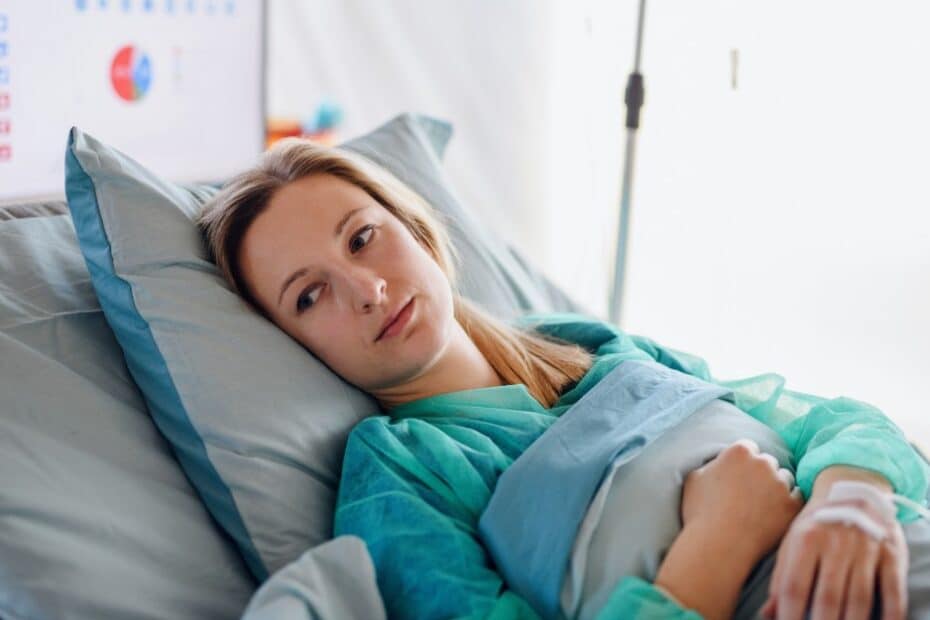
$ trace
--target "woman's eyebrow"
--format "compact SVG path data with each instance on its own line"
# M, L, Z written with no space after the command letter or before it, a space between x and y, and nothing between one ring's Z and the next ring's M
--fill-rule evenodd
M359 207L350 211L340 220L335 229L334 234L334 239L338 239L344 227L351 218L354 215L358 212L363 210L368 207Z
M284 282L281 287L277 304L279 307L284 294L289 286L295 281L309 272L305 266L297 270L288 277ZM334 233L334 239L338 239L342 232L345 226L355 214L367 208L367 206L356 208L348 212L341 218L336 227Z
M282 285L277 302L277 305L280 306L283 296L289 286L295 281L306 274L309 271L305 268L300 268L289 276Z

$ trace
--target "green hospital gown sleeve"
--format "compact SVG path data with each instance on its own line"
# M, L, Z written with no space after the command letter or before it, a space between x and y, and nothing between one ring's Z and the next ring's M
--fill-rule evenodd
M663 347L647 337L630 335L637 347L646 352L661 364L734 390L733 403L780 434L795 458L796 481L806 500L810 497L816 477L823 469L835 465L848 465L879 473L890 482L895 492L923 505L930 479L930 469L925 461L912 447L899 428L886 416L872 405L846 397L829 399L784 389L785 379L773 373L732 381L718 381L711 376L707 363L697 356ZM919 515L908 507L899 507L897 518L904 523L918 519Z
M500 577L490 566L490 557L477 539L477 518L449 483L451 478L444 479L421 462L411 446L409 434L424 430L417 427L428 423L413 419L391 424L383 417L366 419L354 428L347 443L334 526L334 535L355 534L365 541L375 566L378 585L389 618L472 618L535 619L536 615L524 600L506 590Z
M334 535L355 534L365 541L374 564L378 586L389 618L446 619L537 620L539 616L522 597L509 590L491 564L490 557L478 538L477 522L485 500L458 491L470 486L464 460L449 459L443 466L426 467L428 460L417 448L418 438L434 448L433 453L468 448L429 428L429 423L413 419L391 424L385 417L368 418L355 427L347 443L334 527ZM701 620L697 613L683 609L649 583L633 576L621 581L597 620L646 620L651 618L673 620Z

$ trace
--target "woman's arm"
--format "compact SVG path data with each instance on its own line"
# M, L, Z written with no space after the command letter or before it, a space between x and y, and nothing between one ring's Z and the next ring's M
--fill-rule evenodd
M651 617L670 617L670 613L660 608L646 609L647 604L668 605L671 600L677 608L686 609L708 620L723 620L731 617L738 603L744 583L759 561L776 547L803 506L800 494L793 484L793 477L769 455L761 453L757 444L751 440L742 439L726 447L714 459L689 473L682 486L681 507L682 529L662 560L653 585L632 576L622 580L598 617L604 619Z
M882 494L892 491L890 483L880 475L853 467L833 466L823 470L816 479L810 500L789 530L779 549L769 588L769 596L761 611L765 618L774 617L775 613L791 618L800 617L813 596L811 610L815 616L835 616L844 611L849 615L865 617L871 612L873 599L880 591L883 618L903 618L907 599L908 550L901 525L895 520L893 510L883 511L877 500L880 494L870 498L869 487L877 488ZM819 520L817 514L844 509L858 515L861 521L871 526L869 531L849 527L840 522ZM864 504L851 504L840 497L830 497L835 484L844 481L863 486L857 492ZM879 531L884 538L880 546L873 538ZM846 493L856 488L847 486Z
M829 494L830 489L836 482L844 480L863 482L872 485L885 492L894 492L891 483L882 475L860 468L842 465L834 465L821 470L815 481L809 502L816 503L825 499Z
M468 461L446 462L447 476L440 477L430 469L413 444L424 428L401 430L376 417L362 421L351 434L346 447L334 526L334 535L354 534L364 541L374 564L378 586L389 618L458 618L502 620L538 620L538 615L522 597L508 589L494 567L476 532L481 502L470 505L456 496L464 487L448 477L451 471L467 472ZM621 581L612 593L609 604L598 614L597 620L635 620L651 618L670 620L703 620L699 614L680 605L659 589L640 579L631 576ZM696 560L692 537L678 546L670 567ZM438 435L422 437L431 447L440 443ZM678 570L673 581L687 579L684 571ZM719 582L708 592L721 590Z
M879 582L885 611L902 618L906 597L907 550L900 524L920 518L917 512L905 506L897 508L897 522L891 522L886 531L892 542L881 547L880 558L868 554L867 535L836 523L824 524L803 518L821 505L830 505L827 496L837 480L857 480L892 491L924 506L930 477L930 466L911 446L899 428L878 409L866 403L843 397L828 399L783 389L784 379L774 374L721 383L712 379L705 361L695 356L663 349L647 338L633 337L639 347L662 364L733 389L734 405L778 432L794 456L797 483L808 503L782 542L771 583L769 596L762 613L801 617L812 594L815 614L834 614L855 602L864 601L866 613ZM834 531L848 539L842 544L830 544ZM828 564L826 571L814 572L812 566ZM846 594L841 588L848 582L854 584ZM851 576L841 566L852 567L856 574Z
M911 446L898 427L878 409L869 404L843 397L816 403L807 413L778 430L798 460L797 481L807 499L825 497L833 483L840 478L862 480L902 495L920 504L924 503L930 477L930 469L922 458ZM903 522L914 520L918 515L908 508L899 508L898 519Z
M803 505L787 471L779 467L772 457L761 453L757 444L750 440L739 440L723 449L716 457L688 474L682 487L681 514L683 528L665 558L656 578L656 584L669 590L681 603L697 610L706 618L714 620L730 618L737 604L744 582L756 564L778 544Z
M893 491L923 505L930 483L930 467L912 447L900 429L878 409L866 403L845 397L830 399L784 389L784 379L775 373L733 381L718 381L712 378L707 363L698 356L662 347L649 338L618 333L619 338L630 338L636 346L660 363L674 369L734 390L734 405L778 432L794 455L797 483L806 499L810 499L820 473L835 466L846 466L845 472L855 476L872 475L889 482ZM897 518L902 522L914 521L918 516L912 509L900 507ZM825 483L837 476L835 472L824 479L824 494L830 485Z
M699 526L686 526L673 543L659 569L654 584L666 590L682 605L694 610L707 620L723 620L731 617L739 598L742 587L759 558L748 552L748 546L733 543L732 538L722 536L718 527L713 530ZM713 558L713 568L709 571L708 558Z

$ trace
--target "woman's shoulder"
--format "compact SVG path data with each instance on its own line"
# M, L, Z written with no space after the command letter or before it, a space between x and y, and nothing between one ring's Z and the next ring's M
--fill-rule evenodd
M347 438L347 449L351 448L358 449L364 447L364 451L372 451L378 454L389 448L397 448L416 440L417 433L432 432L433 426L430 421L414 417L400 418L385 414L380 409L377 414L363 418L352 427Z

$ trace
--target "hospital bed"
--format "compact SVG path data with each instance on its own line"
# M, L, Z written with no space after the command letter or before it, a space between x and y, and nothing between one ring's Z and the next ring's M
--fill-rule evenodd
M171 443L152 418L150 405L130 371L119 343L101 307L65 200L0 205L0 599L0 617L9 620L49 618L239 618L261 582L223 526L203 502ZM420 115L402 114L357 140L379 140L388 163L448 193L441 202L464 261L460 281L464 292L503 318L531 311L586 311L456 201L439 164L452 126ZM273 567L278 575L288 558L293 579L301 583L311 607L323 618L378 617L351 605L374 605L378 593L368 600L359 593L374 586L370 559L355 541L317 541L307 553L293 552ZM331 502L336 481L328 479L326 501ZM294 495L298 491L281 488L277 492Z
M52 618L304 618L383 618L370 558L358 538L316 539L304 548L292 547L278 554L258 548L253 558L242 552L242 540L229 515L215 509L199 475L153 409L151 394L139 387L133 354L113 331L112 316L105 315L93 282L95 265L82 250L74 209L61 201L0 205L0 617L9 620ZM356 145L401 176L442 211L462 258L460 281L462 293L504 319L528 312L570 311L590 314L457 201L440 165L452 128L448 123L420 115L402 114L356 140ZM247 518L241 522L257 548L269 541L254 534L258 526ZM304 492L296 483L266 490L286 497ZM239 449L260 472L266 456ZM328 479L322 502L330 508L336 482ZM230 487L234 509L246 505L249 498ZM205 188L183 185L194 197ZM271 454L267 462L287 460ZM165 233L155 230L148 242Z

